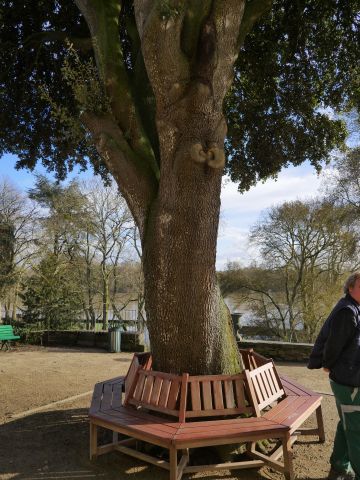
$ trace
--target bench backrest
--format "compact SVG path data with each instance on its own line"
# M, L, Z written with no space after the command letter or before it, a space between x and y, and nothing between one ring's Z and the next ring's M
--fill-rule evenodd
M229 415L252 414L254 410L253 406L247 401L244 384L245 374L228 375L190 376L186 373L181 376L143 369L139 367L137 373L125 399L124 403L174 416L182 423L187 419Z
M188 394L185 414L185 418L206 417L229 415L251 414L255 411L248 402L245 393L244 382L245 378L244 374L238 374L236 375L219 375L197 376L189 376L188 381Z
M128 391L135 377L140 366L145 370L150 370L152 363L152 356L150 352L145 352L143 353L134 353L132 360L125 378L125 394Z
M124 405L128 404L163 413L183 419L184 415L181 415L181 411L184 411L184 403L186 396L186 382L188 377L187 373L181 376L164 373L151 370L145 370L140 366L137 371L132 384L125 398ZM183 399L181 405L181 395Z
M14 336L13 329L14 328L10 325L0 325L0 338L4 340L5 340Z
M285 396L285 393L280 379L273 362L269 360L269 362L251 370L252 371L245 370L245 374L247 381L248 393L254 408L257 415L264 409L281 398Z
M252 347L248 349L239 349L241 355L246 369L248 370L252 370L259 367L272 361L272 359L271 358L267 358L260 354L254 351Z

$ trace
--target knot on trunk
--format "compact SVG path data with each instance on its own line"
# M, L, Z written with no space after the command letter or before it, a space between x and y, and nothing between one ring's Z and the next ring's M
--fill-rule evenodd
M206 152L203 147L200 143L195 143L190 148L190 155L193 161L197 163L206 163L209 167L217 169L223 168L225 165L225 153L223 149L218 147L217 144L212 144Z

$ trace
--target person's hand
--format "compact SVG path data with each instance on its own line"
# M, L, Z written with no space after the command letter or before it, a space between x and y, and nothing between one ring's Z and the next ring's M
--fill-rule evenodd
M327 373L330 373L330 369L329 369L325 367L323 367L323 371Z

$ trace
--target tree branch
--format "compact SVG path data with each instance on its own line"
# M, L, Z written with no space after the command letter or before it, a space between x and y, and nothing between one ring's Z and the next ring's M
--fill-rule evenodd
M89 52L93 47L91 38L81 38L69 36L66 32L56 31L47 31L35 33L27 37L24 42L24 46L49 42L60 42L64 43L69 42L74 46L74 48L83 52Z
M181 96L190 78L189 62L181 49L181 36L182 28L185 12L181 1L172 3L173 12L165 16L159 8L159 3L153 0L134 0L135 17L140 37L143 55L150 81L157 99L158 107L172 102Z
M101 78L104 83L106 92L109 98L112 112L123 134L128 140L135 154L149 164L155 178L159 178L159 169L152 148L144 131L132 97L130 81L125 66L119 34L119 17L122 3L118 0L109 0L105 2L98 0L76 0L76 4L85 17L91 34L98 70Z
M157 188L157 183L155 178L151 173L149 165L136 156L128 144L122 132L110 115L105 115L101 117L90 112L84 112L80 118L91 133L98 151L107 167L116 180L123 195L132 213L139 228L141 236L143 235L149 207L156 194Z
M238 49L242 46L245 40L246 35L251 31L254 25L259 19L265 13L270 10L273 0L247 0L240 30L238 38Z

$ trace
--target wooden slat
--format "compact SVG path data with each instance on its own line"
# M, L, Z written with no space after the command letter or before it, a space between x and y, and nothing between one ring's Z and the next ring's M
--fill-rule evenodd
M122 388L123 384L121 383L115 383L117 384L113 384L113 390L112 407L120 407L122 404Z
M285 385L288 390L290 390L292 395L305 396L319 396L319 394L304 386L299 384L295 381L284 375L280 375L281 382L282 382L285 389Z
M215 381L234 380L243 379L244 377L243 373L239 373L241 374L228 375L222 374L224 375L207 375L191 376L190 375L189 380L190 385L192 382Z
M146 375L146 377L143 394L141 401L148 405L150 402L151 395L154 382L154 376L150 375Z
M269 397L273 395L273 393L270 385L266 374L268 373L268 369L265 369L260 375L262 379L266 392L266 396Z
M91 404L89 411L90 414L99 410L100 408L102 396L103 388L104 383L96 383L94 389Z
M169 379L164 378L162 383L161 388L158 405L160 407L164 407L167 405L168 397L170 389L171 383Z
M226 408L231 409L236 407L234 396L233 385L233 383L234 382L225 380L223 383L224 384L225 400L226 404Z
M276 421L275 417L279 416L281 412L286 410L288 408L292 409L296 412L298 398L302 398L293 396L291 397L287 397L280 402L263 415L265 416L263 417ZM286 412L284 416L285 418L286 416Z
M195 429L200 429L200 430L204 428L208 429L227 428L242 428L247 429L250 431L253 427L255 425L265 428L269 426L274 426L283 430L285 427L270 419L264 417L253 417L231 418L232 419L226 418L214 420L203 420L191 422L182 423L179 428L179 432L188 431L192 431Z
M111 408L112 400L113 388L112 384L105 383L104 385L103 392L103 397L101 403L101 410L107 410Z
M204 410L212 410L213 408L212 393L211 385L210 381L202 381L201 384L202 393Z
M143 430L161 436L172 437L178 430L180 424L176 422L172 424L170 423L164 423L160 417L154 421L154 417L148 414L144 416L139 411L137 415L128 415L122 411L131 409L128 407L123 407L123 409L117 410L111 410L104 412L99 412L91 419L94 424L97 420L101 420L113 426L116 431L116 427L122 427L122 430L136 431Z
M126 447L122 446L115 446L115 448L114 449L121 452L138 459L165 469L169 471L170 467L169 462L162 460L158 458L138 451L131 448Z
M211 408L213 409L205 410L187 411L186 414L186 418L206 417L226 415L238 415L241 413L247 414L251 415L253 413L253 409L250 407L244 407L241 411L237 408L230 409L226 408L222 409L217 409Z
M138 377L137 381L133 395L134 398L139 401L142 399L143 391L144 386L146 377L143 370L138 370Z
M235 380L234 385L235 383L235 390L237 407L241 410L241 409L245 408L246 404L245 399L244 387L243 380Z
M274 384L275 385L278 392L282 392L283 395L283 391L281 383L279 381L275 371L274 368L271 368L269 371L270 374L273 380Z
M257 376L253 376L251 379L255 390L258 401L259 404L264 402L264 398L263 398L261 390L259 385ZM251 372L250 372L251 374L254 370Z
M177 402L180 389L180 381L174 379L171 383L167 404L167 408L171 410L174 410Z
M200 390L199 381L191 381L191 400L192 410L195 411L201 411L201 403Z
M299 426L313 413L320 403L320 399L316 399L313 397L295 397L295 401L280 410L279 407L283 402L281 402L274 408L275 412L271 419L276 421L284 425L288 426L292 429Z
M213 387L214 403L215 409L219 410L223 410L224 409L224 405L222 387L222 382L216 380L212 382Z
M155 381L153 387L151 396L150 401L151 404L156 406L158 405L161 388L161 387L163 380L163 379L159 377L155 377Z
M188 384L189 374L185 372L182 376L181 385L180 399L179 414L179 422L185 422L186 416L187 399L188 395Z
M210 464L195 466L189 466L184 468L184 473L193 473L205 471L214 471L229 470L236 469L236 470L240 469L259 468L264 465L265 462L260 460L245 460L240 462L226 462L222 464Z
M275 383L270 371L266 369L265 373L267 380L269 386L271 391L271 395L273 395L278 391L278 387L277 382Z
M267 424L255 422L251 425L237 424L238 425L231 424L224 426L217 425L217 422L213 422L213 425L208 428L203 426L199 426L189 429L184 429L180 428L174 439L174 443L186 440L191 441L197 439L207 441L207 445L217 444L219 438L223 438L228 443L232 443L229 440L236 438L251 439L253 436L262 435L262 438L278 438L286 434L288 430L287 427L283 427L275 424ZM200 422L192 422L195 423L202 423Z

